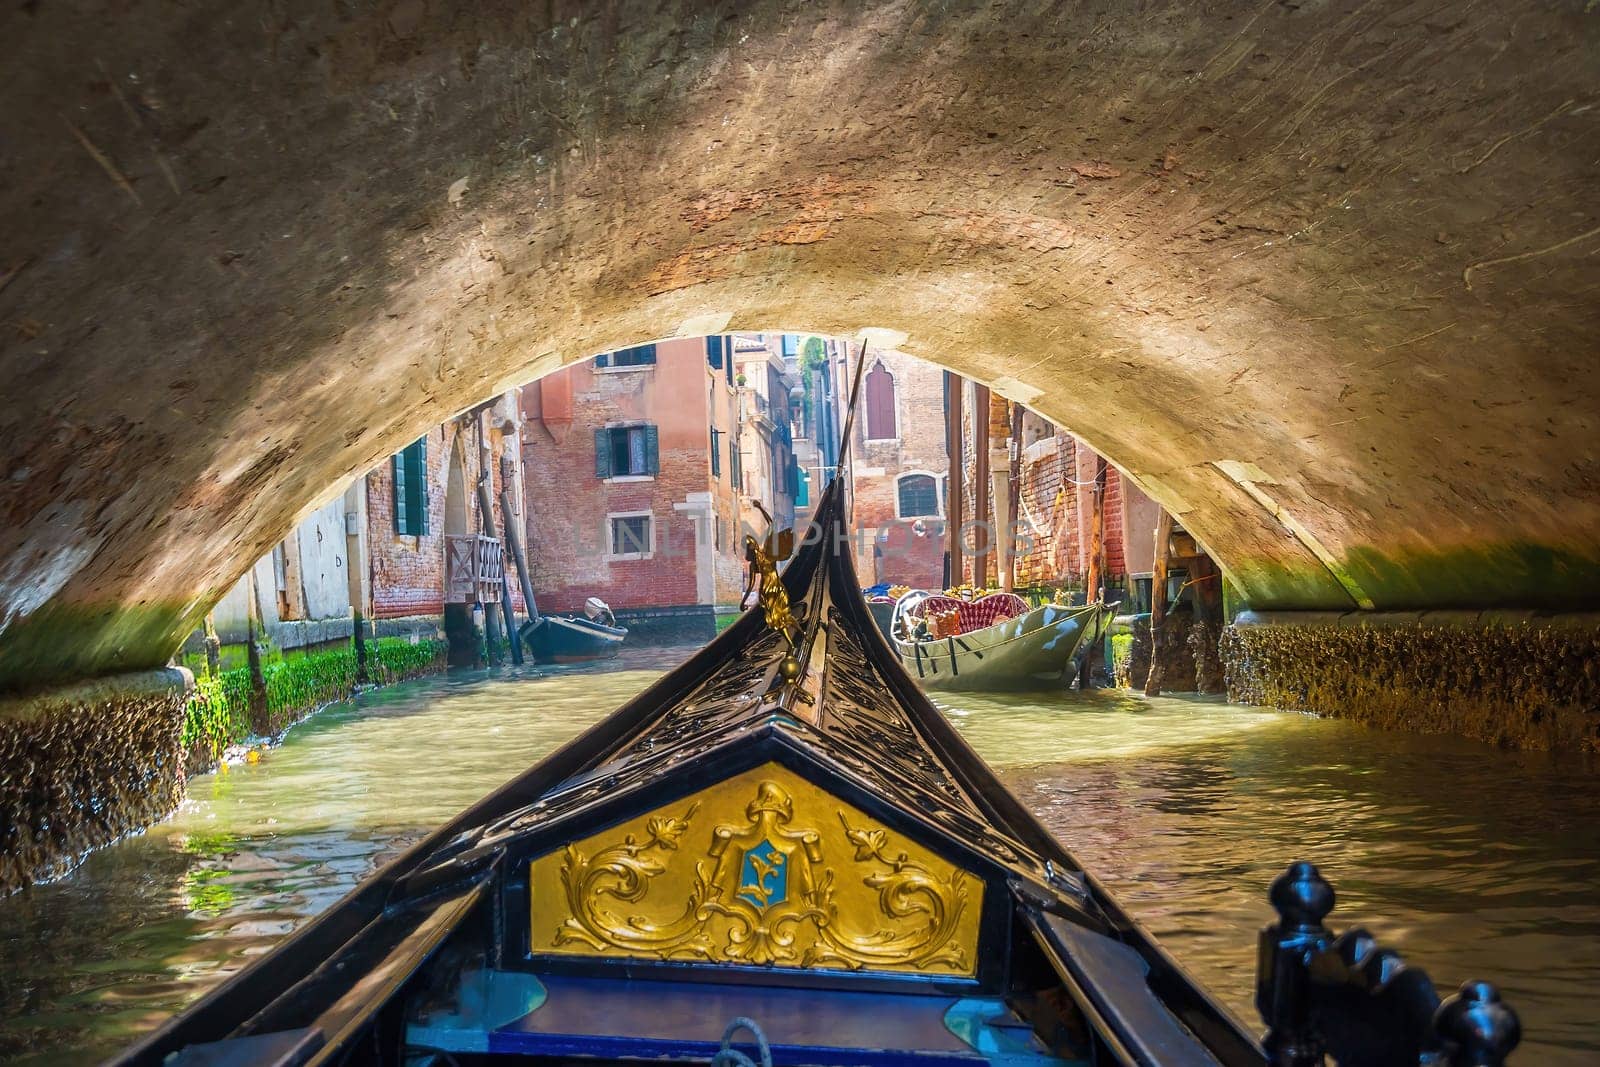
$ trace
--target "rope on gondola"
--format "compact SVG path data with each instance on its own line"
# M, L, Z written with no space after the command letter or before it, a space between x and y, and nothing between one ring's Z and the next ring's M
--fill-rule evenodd
M735 1017L725 1029L720 1048L711 1061L711 1067L757 1067L756 1062L744 1053L732 1047L732 1036L741 1029L749 1031L754 1038L760 1059L760 1067L774 1067L768 1040L759 1025L749 1017Z

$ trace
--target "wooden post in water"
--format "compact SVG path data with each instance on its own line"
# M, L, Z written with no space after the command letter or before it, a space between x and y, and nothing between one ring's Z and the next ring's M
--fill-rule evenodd
M947 407L946 443L949 467L946 509L946 550L948 562L947 588L962 585L964 566L962 539L964 484L964 416L963 412L965 380L946 370L944 378Z
M1003 546L1005 565L1002 581L1002 588L1009 593L1015 590L1016 580L1017 529L1019 524L1022 451L1022 404L1012 403L1010 409L1009 468L1007 486L1007 527L1003 534Z
M1096 456L1094 477L1089 500L1090 505L1088 555L1085 586L1085 603L1093 603L1099 598L1100 588L1105 580L1105 526L1104 501L1107 478L1107 464L1104 458Z
M1095 476L1090 495L1089 555L1086 579L1085 604L1094 604L1100 600L1101 588L1106 579L1105 514L1104 500L1108 476L1108 465L1104 457L1095 455ZM1079 690L1093 689L1095 672L1103 658L1103 634L1096 634L1094 646L1085 651L1079 677Z
M1171 539L1173 524L1172 516L1164 508L1159 511L1155 534L1153 571L1151 583L1150 639L1151 645L1151 661L1144 694L1151 696L1159 695L1161 684L1161 645L1168 606L1167 590Z
M522 541L522 524L511 503L511 483L514 472L512 462L508 456L500 456L500 465L502 482L500 496L501 511L506 530L506 540L517 568L520 588L525 602L525 610L530 622L537 621L539 617L534 594L534 590ZM513 621L513 630L517 629Z
M215 627L215 614L212 610L204 616L204 643L207 668L207 676L214 679L220 674L220 640Z
M524 662L519 638L515 631L515 620L508 581L506 577L504 543L502 542L500 586L501 599L499 604L485 603L485 613L491 651L491 660L498 661L499 653L497 646L502 637L509 638L511 659L515 665ZM485 537L497 537L490 486L493 477L492 467L488 462L480 463L480 473L477 483L477 492L480 511L480 523ZM485 458L493 454L485 452Z
M344 499L347 593L352 615L352 636L356 665L355 684L359 686L370 682L365 635L365 577L369 564L364 550L365 504L366 479L362 478L348 487Z
M972 584L975 589L987 588L991 552L995 542L992 520L989 451L989 410L990 390L985 386L974 383L973 421L975 433L973 447L975 468L974 479L974 516L981 542L974 549L974 572Z
M258 641L261 625L258 599L258 585L255 574L255 568L253 564L249 572L247 607L247 635L246 650L250 687L248 703L249 717L252 731L258 734L267 734L271 728L268 719L266 692Z

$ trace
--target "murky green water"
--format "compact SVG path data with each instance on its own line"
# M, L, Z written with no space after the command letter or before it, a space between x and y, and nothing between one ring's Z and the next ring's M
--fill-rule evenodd
M1083 862L1095 870L1174 953L1243 1017L1249 1018L1255 930L1266 918L1264 886L1291 857L1320 863L1339 890L1338 927L1362 922L1440 978L1491 977L1522 1012L1527 1037L1519 1063L1576 1064L1600 1061L1600 819L1600 774L1540 757L1505 754L1454 739L1415 737L1204 701L1094 693L1049 700L961 698L947 710L978 749ZM260 762L192 781L188 803L173 820L95 855L69 878L0 901L0 1057L31 1063L90 1061L152 1027L335 900L379 864L640 689L671 662L670 654L641 653L607 674L569 669L540 677L438 679L413 683L329 709L296 730Z

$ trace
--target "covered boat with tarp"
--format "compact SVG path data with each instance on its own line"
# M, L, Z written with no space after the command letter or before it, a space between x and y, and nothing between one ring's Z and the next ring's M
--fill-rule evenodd
M1472 985L1442 1006L1430 982L1359 932L1335 939L1322 925L1333 895L1310 865L1294 865L1272 888L1278 919L1262 933L1260 1001L1270 1029L1261 1041L1193 981L995 778L905 673L871 621L851 567L841 486L837 479L817 509L818 536L779 573L793 535L748 541L761 601L711 644L623 707L418 844L268 954L218 987L119 1059L136 1065L297 1064L707 1063L922 1065L1320 1064L1324 1048L1345 1064L1499 1063L1516 1039L1516 1019L1487 986Z
M890 616L889 637L903 666L924 688L974 691L1042 689L1063 686L1071 677L1081 656L1093 642L1101 639L1112 610L1102 603L1074 606L1051 602L1036 607L1014 593L1002 592L973 597L912 591L897 598Z

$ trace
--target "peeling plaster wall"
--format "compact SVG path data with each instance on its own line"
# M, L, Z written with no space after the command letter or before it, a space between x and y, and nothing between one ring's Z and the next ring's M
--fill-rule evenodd
M1586 606L1600 601L1600 455L1595 355L1600 131L1588 109L1600 85L1600 24L1577 5L1410 3L1056 5L1027 3L672 3L280 4L266 15L207 0L179 11L94 3L13 5L0 14L0 376L0 689L159 665L200 615L325 492L480 398L556 366L632 342L715 330L892 331L901 349L990 384L1080 434L1195 533L1255 608Z

